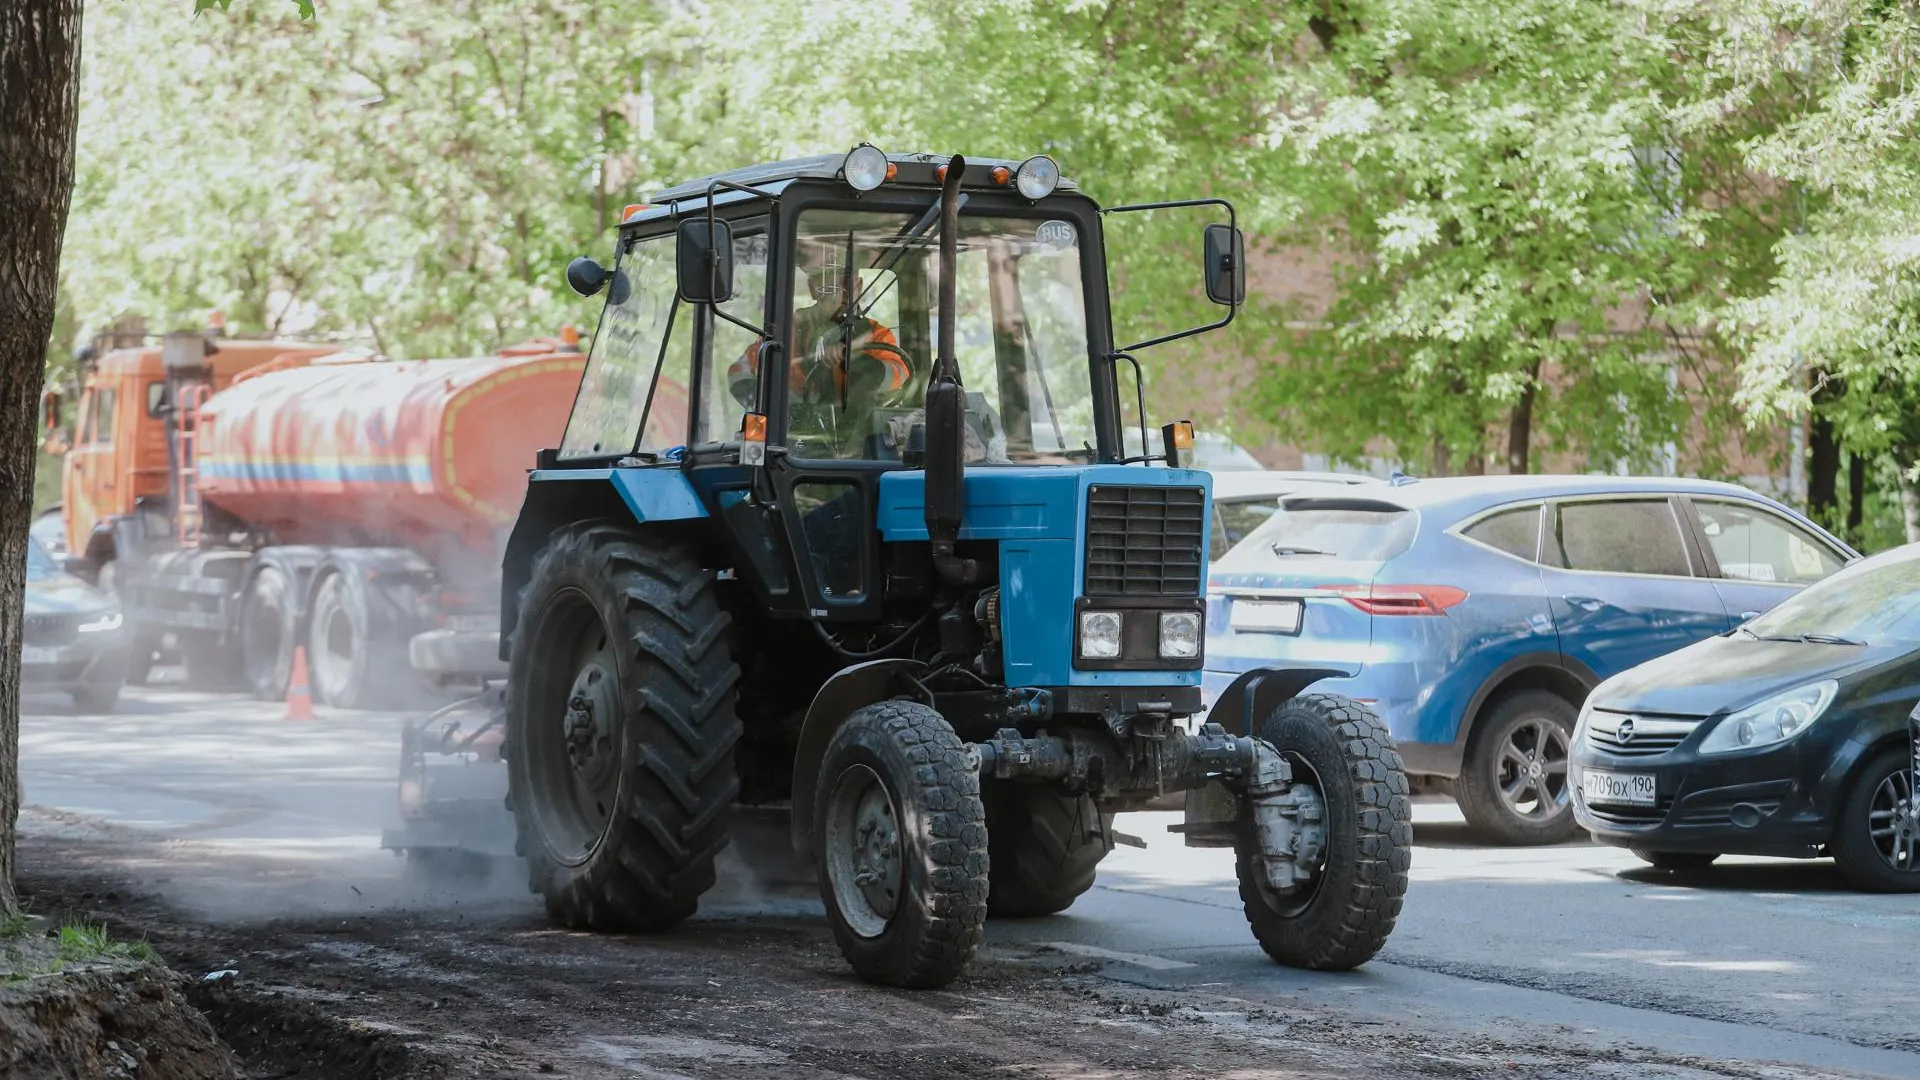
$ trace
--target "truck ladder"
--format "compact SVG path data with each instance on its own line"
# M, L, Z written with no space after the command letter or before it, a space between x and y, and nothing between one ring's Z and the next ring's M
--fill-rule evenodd
M198 546L203 519L197 484L197 434L199 422L198 410L209 396L211 388L202 382L178 384L175 406L175 432L177 451L174 500L178 538L182 546Z

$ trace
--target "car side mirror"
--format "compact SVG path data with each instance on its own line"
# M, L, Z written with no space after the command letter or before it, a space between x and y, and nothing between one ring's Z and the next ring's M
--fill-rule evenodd
M1243 235L1236 227L1218 223L1205 226L1203 242L1203 260L1206 290L1209 300L1219 305L1236 307L1244 302L1246 291Z
M609 271L592 258L587 256L580 256L571 261L566 270L566 280L570 288L582 297L590 297L598 293L605 285L611 276Z
M690 303L722 304L732 299L734 275L733 242L730 224L726 221L695 218L681 222L677 234L677 260L678 288L682 299Z

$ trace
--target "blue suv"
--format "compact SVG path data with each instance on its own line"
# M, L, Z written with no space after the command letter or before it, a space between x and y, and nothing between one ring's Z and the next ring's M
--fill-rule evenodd
M1567 839L1575 832L1568 782L1568 752L1580 705L1600 680L1695 641L1727 631L1859 556L1848 546L1788 508L1740 487L1710 481L1599 476L1497 476L1405 481L1284 497L1279 511L1212 565L1209 590L1206 687L1210 701L1244 671L1275 664L1326 669L1339 675L1317 685L1366 701L1386 720L1417 788L1451 793L1478 834L1501 843L1547 843Z

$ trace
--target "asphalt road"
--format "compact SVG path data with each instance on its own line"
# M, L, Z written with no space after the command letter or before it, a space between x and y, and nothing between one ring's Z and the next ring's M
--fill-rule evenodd
M1198 992L1255 1008L1336 1008L1352 1019L1457 1033L1493 1033L1521 1044L1641 1047L1707 1061L1775 1063L1754 1075L1834 1074L1920 1077L1919 899L1849 893L1826 863L1732 858L1701 874L1678 878L1647 871L1628 853L1581 843L1541 849L1492 849L1473 845L1450 804L1417 805L1413 883L1398 928L1384 955L1358 973L1319 975L1275 967L1257 950L1241 919L1227 851L1186 849L1164 831L1176 814L1122 817L1119 828L1145 838L1146 849L1122 847L1104 864L1097 887L1061 917L989 924L989 953L1070 957L1118 984ZM108 826L194 847L197 861L170 860L154 882L172 901L218 918L371 910L424 902L399 860L376 847L393 805L399 715L324 711L316 723L283 723L279 705L155 688L130 691L112 716L79 715L64 698L29 694L22 703L23 829L47 836ZM711 911L817 917L816 899L736 879ZM532 912L536 904L506 872L476 902ZM222 870L226 854L255 868L242 873Z

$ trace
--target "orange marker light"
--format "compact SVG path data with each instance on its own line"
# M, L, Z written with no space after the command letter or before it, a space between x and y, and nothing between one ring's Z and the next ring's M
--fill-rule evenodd
M641 212L648 208L646 204L630 204L623 207L621 214L621 219L622 223L630 221Z
M1004 166L996 166L991 171L990 175L992 182L996 185L1004 186L1009 183L1013 175L1010 169Z
M1172 424L1174 445L1178 449L1184 451L1193 449L1195 441L1194 427L1190 421L1177 421Z
M947 176L948 166L943 164L936 167L935 174L936 183L944 184Z
M890 182L896 179L898 168L896 163L889 162L886 169L886 180Z
M742 428L742 441L758 443L765 443L767 438L767 418L765 414L748 413L743 417Z
M578 349L580 341L580 334L578 328L570 324L562 327L560 336L564 346L573 349Z

